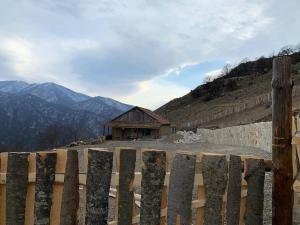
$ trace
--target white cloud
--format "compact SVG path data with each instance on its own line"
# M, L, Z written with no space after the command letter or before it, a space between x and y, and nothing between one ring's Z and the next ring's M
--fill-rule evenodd
M160 91L164 85L152 83L156 80L174 73L181 76L181 71L190 65L217 60L234 62L246 57L250 58L271 52L286 44L294 44L300 34L300 28L297 24L298 0L291 0L287 2L280 2L273 0L267 0L263 2L259 0L199 0L168 0L164 1L152 0L133 1L115 0L106 1L88 0L46 0L40 1L36 0L20 1L1 0L0 13L0 58L5 61L0 62L0 69L5 72L0 78L10 78L36 82L50 81L57 82L88 94L115 97L135 101L133 96L140 94L151 93L150 88L147 92L138 84L145 82L154 89ZM166 85L179 91L171 91L171 96L178 97L184 89L179 82ZM164 95L153 95L154 97L140 103L156 105L161 104Z
M139 88L137 92L133 94L119 99L120 100L129 104L131 104L139 106L143 106L152 110L154 110L165 103L179 96L186 94L189 90L186 88L182 87L179 85L172 83L165 82L160 79L155 79L151 80L145 81L138 83Z
M210 82L214 80L222 75L222 69L216 69L218 70L214 70L206 73L205 76L205 80L206 82Z
M19 38L1 38L0 36L0 49L2 53L2 54L6 56L8 60L8 66L12 68L16 73L20 73L29 72L33 63L33 55L31 49L30 42L29 44L26 40Z

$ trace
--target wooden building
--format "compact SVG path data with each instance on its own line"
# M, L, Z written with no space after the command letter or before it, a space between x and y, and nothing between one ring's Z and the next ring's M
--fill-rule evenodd
M168 135L175 131L175 127L172 127L169 121L156 113L150 110L143 108L139 107L135 107L115 118L111 120L109 124L105 125L111 128L112 134L112 140L123 140L144 139L156 139L166 135Z

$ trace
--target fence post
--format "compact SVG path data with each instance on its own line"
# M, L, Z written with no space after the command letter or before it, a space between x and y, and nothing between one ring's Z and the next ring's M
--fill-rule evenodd
M272 95L272 138L272 154L274 170L273 171L273 182L272 201L273 214L272 223L274 225L288 225L292 224L293 198L293 191L292 187L293 183L292 149L291 142L292 136L291 132L292 126L292 93L291 70L291 58L288 56L280 56L274 58L273 63Z

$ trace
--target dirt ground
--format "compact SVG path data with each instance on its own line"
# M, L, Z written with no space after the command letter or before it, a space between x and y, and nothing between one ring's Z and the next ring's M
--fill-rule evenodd
M116 147L132 147L138 150L137 154L136 171L140 171L140 150L145 148L152 149L163 150L167 151L168 159L171 165L173 156L176 152L181 150L184 151L202 152L213 153L220 153L224 154L228 156L231 154L242 155L252 155L261 157L265 159L271 159L271 153L257 148L236 146L220 145L211 144L207 143L201 143L183 144L181 143L177 144L162 140L154 140L150 141L108 141L103 144L95 146L86 146L83 148L94 148L92 147L113 149ZM272 185L272 174L270 173L266 173L265 182L265 190L264 213L264 225L271 225L272 211L271 195ZM114 207L112 203L110 212ZM137 189L136 192L140 192ZM112 215L109 216L112 218Z

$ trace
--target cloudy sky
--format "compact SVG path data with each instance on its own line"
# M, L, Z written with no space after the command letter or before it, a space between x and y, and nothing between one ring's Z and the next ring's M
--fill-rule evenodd
M183 95L200 84L206 75L217 72L228 62L235 63L247 57L253 59L262 55L266 56L286 45L294 45L300 42L299 10L300 0L280 1L276 0L123 0L0 0L0 80L21 80L29 82L54 82L93 96L99 95L111 97L130 104L143 106L153 109L172 99Z

